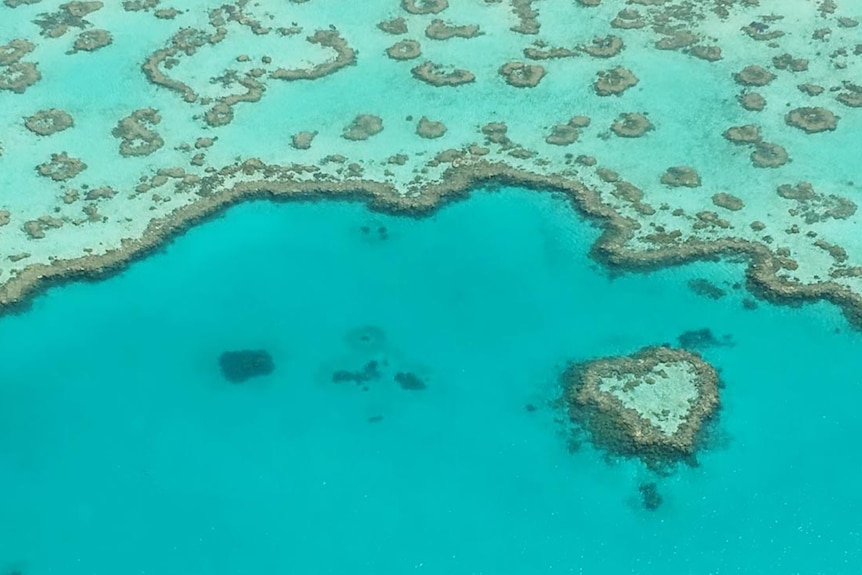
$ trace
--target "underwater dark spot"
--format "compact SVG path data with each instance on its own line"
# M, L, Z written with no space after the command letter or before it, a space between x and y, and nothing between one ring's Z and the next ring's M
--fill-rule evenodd
M380 422L384 419L382 415L375 415L367 418L367 422L370 423L376 423Z
M380 226L377 231L380 238L380 239L384 239L382 240L388 239L388 231L386 227L384 226Z
M725 291L708 280L701 278L690 280L687 285L695 294L713 299L720 299L726 295Z
M369 226L366 226L364 225L360 227L360 229L362 233L367 235L371 231Z
M656 482L647 482L639 485L638 489L641 495L643 507L650 511L655 511L661 506L663 499L658 492Z
M410 372L397 372L394 377L395 381L399 384L401 388L405 390L416 391L425 390L427 386L422 379L415 374Z
M709 347L733 345L731 339L731 335L726 335L719 339L715 336L711 330L706 327L701 329L688 331L684 332L677 338L679 343L680 347L690 349L701 349Z
M369 361L360 371L338 370L332 374L332 381L335 383L354 382L358 385L380 378L379 364L376 360Z
M383 330L375 326L364 326L351 331L346 335L345 340L348 346L355 350L363 352L376 352L383 348L385 341L385 334Z
M240 351L226 352L222 353L219 359L219 363L223 376L232 383L242 383L251 378L271 374L274 370L274 361L268 352L264 350L242 350Z
M525 410L528 412L535 412L537 409L535 405L531 403L527 403L525 406Z
M757 309L758 305L757 302L752 299L748 298L746 298L742 300L742 305L744 309L748 310L752 310Z

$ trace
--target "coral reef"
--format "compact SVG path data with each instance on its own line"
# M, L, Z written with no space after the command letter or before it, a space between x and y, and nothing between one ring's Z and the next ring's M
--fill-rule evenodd
M719 405L717 372L695 352L665 347L648 347L630 356L601 358L570 366L562 376L572 419L585 428L596 445L616 454L639 457L649 464L658 465L689 459L698 449L703 424L711 417Z
M119 151L124 157L145 156L153 153L164 145L164 140L155 132L151 128L159 124L161 119L158 111L152 108L138 109L120 120L112 132L113 136L121 140Z
M74 120L69 114L61 110L52 108L40 111L25 119L25 127L32 133L42 136L49 136L67 129L74 125Z
M383 130L383 123L381 118L377 116L368 114L360 114L345 129L342 135L343 138L354 141L365 140L377 134Z
M623 94L626 90L637 84L639 80L630 70L622 67L616 67L616 68L598 73L597 78L594 84L594 89L597 95L602 96L619 95Z
M531 88L537 86L545 75L545 70L543 66L532 64L526 64L522 62L513 61L505 64L498 70L500 74L510 86L521 88Z
M228 351L221 354L218 361L221 372L224 378L231 383L236 384L245 383L248 379L269 375L274 371L275 365L271 356L266 350L241 350L239 351Z

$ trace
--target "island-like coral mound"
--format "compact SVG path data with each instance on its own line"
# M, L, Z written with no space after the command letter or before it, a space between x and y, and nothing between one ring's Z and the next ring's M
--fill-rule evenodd
M414 77L436 87L447 86L457 86L475 81L475 75L469 71L464 69L446 69L442 66L429 61L427 61L422 64L413 68L411 72Z
M667 169L665 173L661 176L661 183L673 187L697 187L701 185L701 178L694 168L686 166L675 166Z
M745 86L765 86L775 79L775 75L762 67L757 65L751 65L746 67L734 75L734 79L736 83Z
M377 116L368 114L359 114L345 129L342 135L344 139L356 141L365 140L377 134L383 130L383 123L381 118Z
M621 67L617 67L610 70L598 72L594 87L596 94L600 96L620 95L628 89L638 83L638 78L628 69Z
M407 39L397 42L385 50L388 57L394 60L407 60L416 58L421 55L421 47L418 41L410 39Z
M53 109L42 110L25 119L25 127L32 133L42 136L49 136L74 126L74 120L67 112L57 109Z
M419 121L417 125L416 132L419 136L428 139L435 139L441 137L446 133L447 129L444 123L437 121L433 121L423 116Z
M815 133L835 130L837 126L837 117L830 111L821 107L802 107L790 111L785 118L785 122L789 125L803 130L808 133Z
M401 0L401 7L410 14L435 14L439 13L448 7L448 0Z
M697 353L666 347L648 347L630 356L602 358L570 366L563 375L571 417L586 429L595 444L616 454L640 457L649 464L664 464L690 458L698 449L703 425L719 406L719 381L717 371Z
M611 131L615 133L617 136L629 138L636 138L645 134L646 132L654 129L653 125L645 115L638 113L623 113L611 126Z
M240 350L242 351L223 352L219 358L219 366L224 377L230 382L236 384L242 383L252 378L271 374L275 368L274 362L270 354L264 350Z
M531 88L537 86L546 73L543 66L532 64L526 64L522 62L513 61L505 64L498 70L500 74L510 86L521 88Z

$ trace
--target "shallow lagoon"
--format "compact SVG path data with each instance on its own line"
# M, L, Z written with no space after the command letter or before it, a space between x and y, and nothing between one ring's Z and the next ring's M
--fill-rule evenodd
M348 203L244 204L179 238L163 251L105 282L68 284L36 299L28 313L0 318L0 564L27 574L90 573L228 574L291 571L313 573L464 573L857 573L862 565L862 524L856 439L862 432L859 336L831 305L743 308L744 291L726 287L742 280L742 265L708 263L612 279L585 255L599 231L581 221L560 198L519 190L477 194L424 220L385 217ZM636 462L609 462L587 445L570 454L562 411L549 404L559 395L556 377L568 361L629 352L705 326L736 344L703 350L706 358L722 371L724 406L700 465L658 478ZM274 375L235 386L218 373L218 356L227 349L267 348L277 364ZM389 364L367 390L330 378L336 369L359 369L372 358ZM665 503L654 513L640 507L637 485L655 480ZM705 277L730 291L718 301L694 295L685 282ZM425 391L403 391L391 377L400 370L415 372L429 385ZM357 346L357 328L375 326L386 338Z

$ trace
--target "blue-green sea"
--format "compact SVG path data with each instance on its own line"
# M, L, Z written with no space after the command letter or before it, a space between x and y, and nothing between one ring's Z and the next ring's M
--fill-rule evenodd
M862 573L861 338L831 305L744 308L743 263L699 263L643 275L613 275L587 257L600 230L580 218L562 198L518 189L482 191L423 220L372 214L361 203L246 203L179 237L161 252L102 282L64 284L36 298L28 311L0 318L0 573L30 575L446 574L455 575L553 573L616 574L855 574ZM558 379L567 362L630 353L704 327L732 344L701 349L722 377L721 409L696 467L681 465L668 475L657 475L636 461L609 458L585 443L573 449ZM274 373L234 385L218 370L220 353L244 349L267 349L275 363ZM361 386L332 380L336 370L359 370L371 360L380 364L380 377ZM694 293L687 282L706 277L729 293L717 301ZM654 481L664 503L652 512L643 507L637 486ZM393 378L396 372L413 372L427 384L424 390L403 390Z

